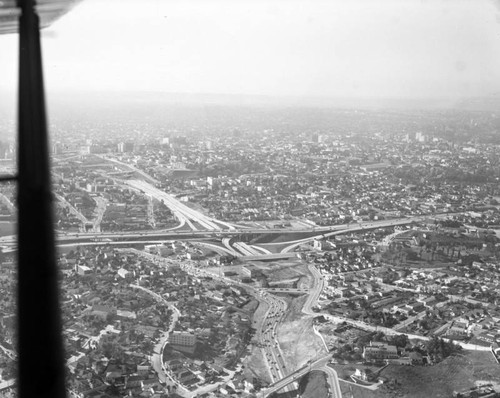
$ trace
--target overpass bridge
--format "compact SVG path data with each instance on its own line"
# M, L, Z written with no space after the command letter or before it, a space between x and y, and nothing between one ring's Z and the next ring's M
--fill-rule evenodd
M288 288L268 287L270 288L260 288L264 291L271 293L283 293L295 295L307 294L309 293L309 289Z
M330 388L330 392L329 396L332 398L342 398L342 396L339 384L338 378L335 371L331 368L325 369L333 354L329 353L317 359L308 361L308 363L300 368L289 374L285 377L273 383L266 388L260 391L257 395L258 398L265 398L274 393L279 391L288 385L297 381L312 370L319 370L324 371L327 375Z
M149 242L169 240L182 240L206 238L244 238L249 235L292 235L303 234L304 238L281 243L287 246L282 250L282 254L293 252L296 247L316 239L325 239L333 235L387 227L410 224L430 217L439 218L449 217L461 213L444 213L444 214L410 217L357 224L349 224L335 225L326 227L301 229L277 229L255 228L227 230L179 230L149 231L129 233L120 232L116 233L97 232L89 233L58 233L56 239L57 245L80 244L88 243L93 244L98 243L105 244L133 242ZM10 249L17 244L17 238L14 234L9 236L0 237L0 248Z

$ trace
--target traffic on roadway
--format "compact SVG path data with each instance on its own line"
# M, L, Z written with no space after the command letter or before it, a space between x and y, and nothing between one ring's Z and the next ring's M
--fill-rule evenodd
M219 231L224 227L231 230L235 228L230 224L210 218L199 212L183 204L173 196L165 192L142 180L128 180L127 184L164 203L174 214L181 222L186 222L193 231L200 230L192 223L197 223L204 229L210 231Z

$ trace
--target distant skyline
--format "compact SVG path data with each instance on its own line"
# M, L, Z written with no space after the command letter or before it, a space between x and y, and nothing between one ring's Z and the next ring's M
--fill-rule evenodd
M320 1L276 0L264 1L196 0L192 1L154 0L83 0L79 5L43 33L43 50L47 89L55 91L156 91L174 93L200 93L333 98L447 98L456 99L500 93L500 9L490 0L386 0ZM2 54L0 90L15 90L17 35L0 36L0 50Z

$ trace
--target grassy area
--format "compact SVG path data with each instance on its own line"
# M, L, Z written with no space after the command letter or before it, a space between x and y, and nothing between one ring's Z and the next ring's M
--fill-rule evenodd
M464 351L463 354L453 356L434 366L404 366L390 365L381 372L381 376L386 378L387 382L376 391L371 391L361 387L341 382L344 398L386 398L397 397L420 398L435 397L440 398L451 397L453 392L471 388L479 382L490 382L494 384L500 383L500 367L494 359L491 353L486 352ZM341 378L346 376L348 372L347 367L335 366ZM363 369L364 365L357 365ZM356 365L350 365L354 369Z
M184 204L188 207L205 215L209 215L208 212L209 214L208 210L203 207L198 203L188 201L182 203Z
M301 398L329 398L328 389L328 385L326 377L323 371L312 371L301 379L300 383L301 391L302 391Z

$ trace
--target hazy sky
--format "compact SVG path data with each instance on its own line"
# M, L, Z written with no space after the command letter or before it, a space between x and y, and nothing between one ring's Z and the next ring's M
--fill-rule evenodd
M149 90L186 93L220 93L344 97L462 97L500 93L500 8L491 0L302 0L201 0L197 1L151 0L85 0L45 32L43 46L47 89L122 90ZM17 36L0 36L0 89L8 88L15 81Z

